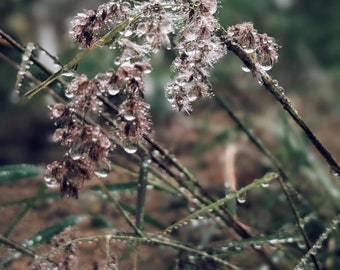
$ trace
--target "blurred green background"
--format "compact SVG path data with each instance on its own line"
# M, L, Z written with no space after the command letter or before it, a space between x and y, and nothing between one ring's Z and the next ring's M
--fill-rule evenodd
M340 81L340 1L332 0L325 1L293 0L223 0L217 14L223 27L250 20L261 33L267 33L275 38L281 46L279 61L270 72L280 83L306 121L336 157L340 159L340 146L337 142L337 135L340 131L340 96L338 88ZM0 165L25 162L30 163L48 163L61 153L58 145L49 142L49 137L54 130L46 106L50 101L47 95L41 94L28 103L11 103L11 94L15 84L17 71L1 58L0 63ZM38 42L51 52L57 54L63 64L76 53L76 48L68 36L69 23L73 16L85 8L95 8L104 1L88 0L84 1L68 0L1 0L0 5L0 27L15 38L20 43L24 45L31 41ZM249 75L241 72L239 60L229 54L216 66L211 78L213 84L219 92L232 101L241 111L252 116L257 113L258 123L273 124L272 111L282 111L271 97L264 98L260 91L264 91ZM153 73L155 91L150 99L155 111L167 113L163 103L157 102L162 94L162 87L169 78L167 65L174 56L170 52L159 56L164 61L155 61L157 67ZM79 72L84 72L92 76L111 67L114 56L107 50L99 50L79 64ZM20 64L21 55L2 42L0 46L0 52ZM46 62L52 70L54 64ZM206 100L207 105L212 101Z

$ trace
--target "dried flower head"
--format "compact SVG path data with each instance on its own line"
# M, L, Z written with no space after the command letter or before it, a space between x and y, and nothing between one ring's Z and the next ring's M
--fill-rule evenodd
M214 15L217 5L217 1L208 1L203 0L191 2L187 11L183 13L183 19L185 19L185 23L181 32L181 39L178 43L177 47L178 51L178 55L173 63L173 69L176 74L173 79L166 87L167 93L167 97L173 108L180 111L191 112L191 103L199 97L205 97L211 95L210 86L208 79L210 70L217 61L226 54L226 49L222 41L216 36L215 32L219 26Z
M64 104L59 103L50 107L52 117L56 122L57 128L52 138L68 148L62 161L49 164L46 170L46 180L49 185L59 185L62 194L77 197L82 184L96 176L105 177L110 170L110 153L114 141L121 145L128 153L135 153L151 129L150 106L144 100L145 89L144 76L152 71L151 54L163 48L170 49L173 45L178 53L172 64L173 79L165 87L167 98L175 110L191 112L193 103L197 98L213 95L209 81L210 72L218 60L227 53L226 40L241 47L246 53L251 54L258 64L259 68L269 70L278 57L277 51L278 47L274 39L264 34L258 34L251 23L244 23L229 27L226 35L221 37L221 28L215 16L218 5L218 0L177 1L173 0L127 1L119 0L100 5L97 10L85 10L77 15L71 23L72 28L70 32L73 38L78 41L81 48L103 45L98 41L108 31L119 29L120 33L107 45L116 51L116 57L111 70L97 75L91 79L84 75L74 75L65 92L67 100ZM102 125L103 118L107 125ZM255 77L258 72L253 70Z
M77 15L71 23L71 27L70 34L76 41L80 43L81 48L87 48L92 46L96 41L101 31L107 27L113 28L127 18L132 15L130 5L128 2L122 2L110 1L109 3L103 4L99 6L97 11L91 10L86 10L82 13L78 13Z
M276 42L274 38L270 37L266 34L259 34L255 28L254 30L253 24L249 22L243 23L228 27L227 32L226 39L232 43L232 44L241 46L244 51L248 54L252 55L254 59L259 65L259 67L266 71L270 70L275 62L277 62L278 58L278 52L279 46ZM256 73L256 70L253 70L253 73Z

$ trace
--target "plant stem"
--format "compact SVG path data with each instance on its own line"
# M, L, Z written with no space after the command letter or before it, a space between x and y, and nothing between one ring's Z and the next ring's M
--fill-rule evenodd
M38 87L27 92L23 95L29 99L31 99L35 95L44 89L50 84L60 77L64 73L71 69L81 60L87 55L94 50L112 41L113 38L121 32L127 27L139 19L140 15L136 15L132 20L126 20L113 29L107 33L88 49L83 51L76 55L73 59L63 66L62 66L60 70L53 74L48 78Z
M247 136L252 143L270 160L275 168L279 173L282 178L279 178L279 182L285 194L289 204L292 210L297 223L297 225L303 238L307 248L310 249L311 245L310 241L304 228L301 222L301 218L290 193L290 191L285 182L288 179L292 179L285 172L280 162L278 161L261 141L253 135L253 134L242 122L233 112L227 102L223 100L215 93L215 98L222 108L227 112L230 117ZM321 269L318 262L313 254L311 254L311 258L316 268L317 269Z
M220 258L202 250L196 249L178 242L176 242L164 237L146 234L144 236L128 235L114 235L102 235L80 238L75 239L62 245L57 249L63 249L68 246L80 242L93 241L97 239L112 239L112 240L137 242L141 244L152 244L170 247L177 250L183 250L210 260L229 267L228 269L240 270L240 268Z
M129 225L135 232L137 235L142 236L144 235L142 231L136 226L129 216L122 207L119 203L110 193L102 182L99 182L99 184L104 194L107 196L108 200L112 202L116 207L121 214L122 214L126 221Z
M229 41L226 41L227 48L235 54L246 66L252 70L256 70L259 74L262 82L265 89L269 91L272 95L283 107L290 115L293 119L301 128L304 132L309 140L314 146L317 150L330 166L331 170L334 175L340 176L340 167L328 150L325 148L319 140L310 129L298 113L296 109L292 105L290 100L284 93L279 85L277 85L268 73L262 69L258 68L254 60L239 46Z
M145 150L145 154L141 161L137 187L137 195L136 216L136 226L143 232L144 213L146 194L147 179L149 168L149 157L146 150Z
M273 180L277 178L278 174L276 173L267 173L263 178L254 180L252 183L240 189L234 193L229 194L223 198L216 201L187 216L167 228L166 231L170 231L204 214L206 214L211 211L218 208L223 205L228 201L234 199L239 196L254 188L259 186L262 184L266 184Z

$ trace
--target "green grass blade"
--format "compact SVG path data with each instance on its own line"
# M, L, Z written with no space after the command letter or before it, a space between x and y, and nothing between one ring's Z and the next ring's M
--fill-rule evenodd
M0 183L10 181L14 181L32 177L35 177L41 175L43 171L42 167L26 164L18 164L14 165L0 166Z

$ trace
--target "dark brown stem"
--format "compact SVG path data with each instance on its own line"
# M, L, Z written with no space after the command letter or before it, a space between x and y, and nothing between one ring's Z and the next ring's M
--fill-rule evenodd
M322 144L319 140L310 129L298 113L293 107L288 97L284 94L283 90L272 78L267 72L260 68L258 66L254 60L238 45L234 44L230 41L226 41L227 48L235 54L244 64L247 67L251 70L257 72L265 89L269 91L273 96L283 107L290 115L293 119L302 129L310 141L330 166L331 170L334 175L340 176L340 167L336 161L330 153Z

